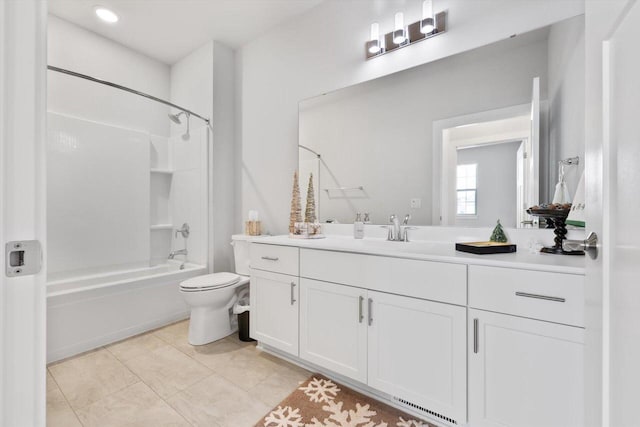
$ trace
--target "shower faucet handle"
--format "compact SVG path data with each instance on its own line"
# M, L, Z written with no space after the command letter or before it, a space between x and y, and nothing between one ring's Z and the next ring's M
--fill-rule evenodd
M189 223L183 223L182 227L180 229L176 229L175 232L175 237L177 238L179 233L183 235L181 236L186 239L187 238L189 237L190 233L190 228L188 224Z

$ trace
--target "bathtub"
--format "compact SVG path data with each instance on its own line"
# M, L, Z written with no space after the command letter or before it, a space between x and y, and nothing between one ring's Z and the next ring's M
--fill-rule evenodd
M188 317L190 311L179 292L179 283L184 280L207 273L207 267L188 263L184 264L184 269L180 269L182 262L168 261L167 263L151 267L134 269L91 275L56 279L47 283L47 361L52 362L120 340Z

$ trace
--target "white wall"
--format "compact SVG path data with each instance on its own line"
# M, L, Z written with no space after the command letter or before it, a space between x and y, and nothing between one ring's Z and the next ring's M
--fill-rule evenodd
M432 211L433 189L433 123L438 120L530 103L532 78L540 76L542 99L546 98L547 48L546 31L540 31L453 56L302 102L300 106L299 127L299 142L322 155L320 174L321 184L319 191L320 221L331 218L343 223L352 222L357 212L369 212L373 223L384 224L391 213L412 215L412 224L429 225L433 224ZM300 164L302 194L306 194L307 171L304 166L318 163L314 161ZM365 191L331 191L329 195L324 188L364 186ZM421 208L410 208L412 198L421 198ZM500 130L493 134L499 140ZM502 125L502 134L509 130ZM312 156L304 151L303 158ZM515 225L515 215L509 223Z
M497 144L463 149L458 151L457 164L477 164L477 215L473 218L456 217L456 226L467 227L483 226L488 227L495 225L498 218L504 227L513 228L517 227L516 221L517 213L516 205L517 187L516 164L516 154L521 142L516 142Z
M548 50L549 54L548 71L549 81L548 85L550 116L549 128L550 148L550 158L554 166L550 171L549 194L553 195L555 184L558 178L557 161L565 158L579 156L581 163L577 166L565 167L565 176L571 197L575 196L576 187L584 170L585 138L585 24L584 17L577 17L552 27L548 41Z
M168 66L128 48L52 15L48 15L48 64L113 82L164 99L169 99L170 78ZM169 122L166 117L167 107L156 102L112 88L48 70L48 110L55 112L159 135L167 136L169 132Z
M202 145L201 159L211 156L211 177L203 177L211 182L210 195L210 205L200 207L204 215L201 223L189 239L189 245L201 245L200 239L212 239L213 244L210 248L213 252L205 262L212 263L213 271L228 271L233 267L232 248L230 244L233 227L235 207L235 190L232 183L234 178L235 138L236 125L235 120L235 51L222 44L211 40L171 67L171 101L212 120L212 135L209 142L209 151ZM172 125L171 131L174 136L184 133L184 126ZM202 121L192 118L192 126L204 129ZM211 238L202 232L206 227L211 233ZM182 244L174 241L174 246ZM206 198L199 202L207 202Z
M242 199L240 212L255 208L261 212L266 232L285 233L288 225L291 174L297 167L297 122L298 102L306 98L405 69L500 40L513 34L532 30L584 12L584 5L582 0L497 0L489 1L442 0L435 2L435 10L448 9L449 33L369 61L364 61L364 43L368 37L370 22L379 21L383 32L391 29L394 12L404 10L407 21L419 18L421 2L417 0L395 1L356 0L352 1L326 1L298 19L271 31L244 46L239 53L241 116L242 121L240 135L241 153L236 163L242 174L237 187ZM237 214L236 230L241 228L240 219Z

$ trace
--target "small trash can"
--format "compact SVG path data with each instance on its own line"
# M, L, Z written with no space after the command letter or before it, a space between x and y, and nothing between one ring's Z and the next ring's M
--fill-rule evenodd
M249 325L250 317L249 293L248 289L244 289L240 294L237 301L233 307L233 313L237 315L238 331L238 335L240 340L246 342L250 342L255 341L250 336L250 329Z

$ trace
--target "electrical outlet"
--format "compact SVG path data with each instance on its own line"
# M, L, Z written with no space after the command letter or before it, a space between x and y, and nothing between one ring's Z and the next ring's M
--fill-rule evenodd
M410 207L413 209L417 209L421 208L421 199L419 198L412 198L410 201Z

